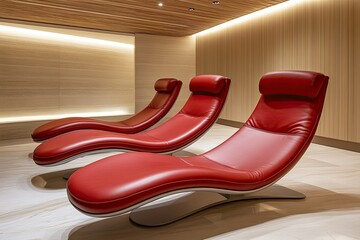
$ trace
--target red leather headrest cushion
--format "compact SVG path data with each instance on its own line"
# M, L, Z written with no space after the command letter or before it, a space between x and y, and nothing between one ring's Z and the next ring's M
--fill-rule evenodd
M227 77L226 79L225 77L218 75L200 75L193 78L192 79L189 86L190 90L194 93L207 93L216 94L220 93L226 84Z
M302 96L312 98L316 98L324 82L327 81L328 77L322 74L313 72L305 71L282 71L280 72L271 72L264 75L261 79L259 85L259 89L261 94L266 95L291 95Z
M161 92L170 92L174 89L177 84L179 80L178 80L174 78L161 78L163 79L158 79L155 83L154 87L156 91Z

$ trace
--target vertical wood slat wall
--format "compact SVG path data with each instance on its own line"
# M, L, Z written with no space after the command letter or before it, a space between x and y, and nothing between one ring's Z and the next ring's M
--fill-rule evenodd
M135 95L134 64L134 48L127 48L103 46L88 44L76 44L60 41L55 41L33 37L21 37L11 34L0 33L0 123L2 118L32 116L84 113L92 113L112 111L120 111L126 114L133 114L135 109L134 99ZM75 36L88 37L125 43L134 44L134 36L128 35L117 35L35 26L30 26L31 29L68 34ZM36 124L20 123L8 123L0 124L0 139L5 139L21 137L27 137ZM5 23L10 26L29 28L29 26Z
M135 59L136 111L137 112L147 106L150 102L155 93L154 86L155 81L160 78L176 78L182 81L183 83L181 91L175 104L167 116L171 116L177 113L182 107L190 94L189 89L189 83L191 78L195 76L195 37L175 37L159 36L143 34L135 34L135 44L136 48L135 53Z
M127 113L133 113L134 109L134 48L121 48L107 47L85 44L75 44L59 41L44 40L31 37L21 37L10 35L0 34L0 71L1 75L0 88L0 117L9 117L89 112L108 111L122 109ZM118 36L119 40L133 43L134 36ZM82 31L75 31L75 36L82 36ZM60 30L45 28L51 32ZM98 34L102 36L106 38L106 34Z
M196 74L220 74L232 78L232 84L229 98L221 117L228 120L244 122L251 113L259 97L258 88L258 81L263 74L270 71L285 70L307 70L318 71L330 76L328 91L322 117L316 134L319 136L360 143L360 0L302 0L286 8L259 16L218 31L196 36Z

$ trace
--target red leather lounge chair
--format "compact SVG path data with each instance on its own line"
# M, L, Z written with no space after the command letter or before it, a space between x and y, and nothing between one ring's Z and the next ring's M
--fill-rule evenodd
M128 153L112 156L93 163L77 171L70 177L67 187L69 200L77 209L86 214L99 217L110 216L131 211L130 219L142 225L153 226L169 223L206 207L221 203L243 199L262 198L305 198L302 194L273 184L286 174L300 159L309 145L317 128L323 105L328 81L328 77L319 73L298 71L286 71L269 73L263 76L260 81L259 88L262 95L253 113L241 129L221 145L201 155L192 157L179 157L149 153ZM150 205L144 207L140 206L165 196L176 193L194 191L167 202Z
M48 140L39 145L34 151L33 156L34 161L40 165L52 165L66 162L81 154L85 154L96 150L115 149L164 153L172 152L183 148L194 141L207 131L215 122L219 115L222 109L226 99L230 83L230 79L221 76L213 75L201 75L193 78L190 83L190 90L192 93L184 106L180 112L163 124L152 129L142 132L134 134L126 134L97 130L79 130L63 134Z
M142 131L152 126L164 117L169 111L175 102L181 89L182 81L172 78L164 78L156 81L154 86L156 93L149 105L141 111L128 119L118 122L107 122L88 118L74 117L61 119L49 122L35 129L32 135L33 141L42 141L70 131L85 129L94 129L131 134Z

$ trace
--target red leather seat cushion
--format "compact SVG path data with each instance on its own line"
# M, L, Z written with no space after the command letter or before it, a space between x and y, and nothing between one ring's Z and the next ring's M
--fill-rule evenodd
M243 127L238 134L228 141L226 145L203 155L185 158L181 158L165 155L146 153L132 153L115 155L89 165L75 172L68 181L68 194L72 203L83 211L95 214L101 214L115 212L167 192L194 187L203 188L213 188L242 191L252 190L269 184L279 177L283 171L282 167L291 159L296 160L297 152L293 149L298 149L304 142L306 138L299 136L281 136L269 133L265 134L257 130ZM268 159L276 159L269 163ZM288 168L294 166L289 163Z
M115 212L123 209L145 200L176 189L188 188L194 186L212 186L221 188L225 186L238 187L237 181L232 181L232 178L243 179L252 178L245 172L242 174L235 170L217 163L213 163L200 156L192 158L188 160L166 155L162 155L147 153L130 153L128 154L122 154L107 158L89 165L85 168L77 171L71 176L68 182L68 196L73 205L86 212L94 214L101 214Z

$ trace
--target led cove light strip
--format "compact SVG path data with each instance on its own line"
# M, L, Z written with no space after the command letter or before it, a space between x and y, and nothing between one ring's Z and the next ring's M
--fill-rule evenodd
M131 44L123 43L113 41L97 39L93 38L76 36L72 35L57 33L38 30L9 26L4 25L0 25L0 33L10 35L22 37L42 39L44 40L61 41L76 44L84 44L118 48L126 48L133 49L135 45Z
M194 34L195 36L199 36L204 35L224 29L237 24L248 21L255 18L271 13L273 13L277 11L283 10L287 8L295 6L297 4L302 3L306 0L288 0L288 1L274 5L269 7L240 17L221 24Z
M51 120L70 117L98 117L115 116L126 115L130 114L129 112L122 110L115 110L117 111L98 112L78 113L66 114L46 115L29 116L9 117L4 117L0 118L0 124L7 123L25 122L36 121Z
M84 44L96 46L115 48L129 49L131 50L135 48L133 44L124 43L113 41L71 35L31 29L11 26L4 25L0 25L0 34L29 38L46 40L55 41L60 41L75 44ZM113 111L97 112L77 113L65 114L43 115L28 116L8 117L0 117L0 124L7 123L25 122L32 121L52 120L61 118L72 117L98 117L113 116L126 115L131 114L127 111L123 110L117 110Z

